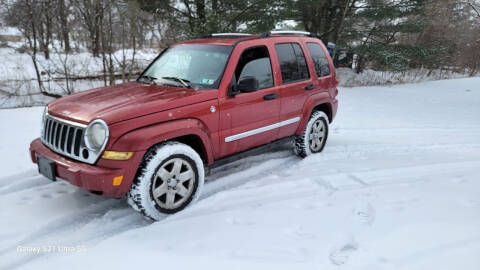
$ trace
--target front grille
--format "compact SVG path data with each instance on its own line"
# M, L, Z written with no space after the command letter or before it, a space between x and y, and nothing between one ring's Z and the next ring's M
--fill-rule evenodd
M48 115L47 115L44 124L41 136L42 142L52 150L60 154L71 158L80 161L92 164L97 160L99 153L91 151L84 145L83 137L86 127L86 125L61 119Z

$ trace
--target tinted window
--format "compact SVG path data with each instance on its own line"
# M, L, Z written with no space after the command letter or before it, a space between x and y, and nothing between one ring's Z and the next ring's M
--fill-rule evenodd
M330 75L330 70L329 66L328 61L321 46L319 44L313 43L307 43L307 47L309 51L313 61L317 75L317 76L321 77L325 76Z
M287 83L299 81L308 79L310 77L309 74L308 69L305 58L303 52L298 44L294 43L286 43L282 44L276 44L275 47L279 61L281 70L283 83Z
M241 80L247 77L254 77L258 80L259 84L259 89L273 87L273 78L271 65L270 58L268 53L268 49L264 46L249 48L243 52L240 58L235 71L235 76L237 79L237 83Z

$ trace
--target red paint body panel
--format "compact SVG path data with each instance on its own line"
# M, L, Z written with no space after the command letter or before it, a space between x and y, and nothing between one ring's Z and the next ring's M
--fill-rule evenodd
M219 88L220 94L219 102L220 116L220 133L219 131L221 157L227 156L250 148L268 143L276 139L278 130L275 129L231 142L225 142L226 137L273 124L279 121L279 116L280 104L278 99L266 101L262 98L269 94L278 94L277 87L263 89L250 93L241 93L233 97L228 96L228 89L232 80L237 64L238 60L243 52L248 48L263 45L267 46L270 55L272 55L274 48L270 45L266 44L265 40L259 39L246 42L242 42L237 45L232 53L230 61L224 73L224 76Z
M120 197L128 192L144 154L153 145L187 135L196 137L202 144L202 148L206 163L210 165L216 160L281 138L301 133L307 123L313 108L321 104L327 104L331 122L337 111L338 103L335 97L338 93L334 67L330 57L327 57L331 72L329 76L318 78L306 43L313 42L321 45L326 55L329 55L324 45L316 38L292 36L275 36L264 38L256 36L236 38L211 38L186 41L172 46L180 46L186 44L210 44L234 47L218 88L209 90L196 90L165 86L143 84L134 82L94 89L55 100L49 104L49 114L64 119L85 124L97 119L103 119L109 126L110 135L105 150L134 152L134 156L128 161L116 161L99 159L96 164L91 165L69 159L50 150L38 139L30 144L31 161L36 162L36 155L42 155L56 162L58 177L84 189L103 192L104 197ZM229 97L228 92L238 60L244 50L260 45L267 46L271 61L274 83L274 87ZM300 44L306 59L310 75L308 80L283 85L278 58L275 49L275 44L291 42ZM226 138L298 117L298 121L229 142ZM123 183L117 187L112 186L113 177L124 175ZM278 99L264 101L263 96L277 93ZM307 91L304 87L313 84L315 89Z
M30 154L33 162L37 162L36 155L42 155L56 162L56 174L58 178L66 180L72 184L88 191L102 192L102 196L118 198L124 196L130 188L133 179L136 173L145 151L136 152L132 158L128 161L114 161L100 160L95 166L71 160L52 151L43 144L39 139L35 139L30 146ZM121 175L125 176L120 186L113 186L113 178Z

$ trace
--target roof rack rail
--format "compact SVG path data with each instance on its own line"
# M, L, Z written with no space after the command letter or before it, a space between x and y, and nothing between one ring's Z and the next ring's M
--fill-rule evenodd
M244 37L251 36L251 34L245 33L211 33L213 34L206 35L205 38L220 37L232 38L239 37Z
M271 30L271 31L264 33L261 34L261 37L268 37L274 35L302 35L312 37L317 37L319 36L310 32L303 31L287 30Z

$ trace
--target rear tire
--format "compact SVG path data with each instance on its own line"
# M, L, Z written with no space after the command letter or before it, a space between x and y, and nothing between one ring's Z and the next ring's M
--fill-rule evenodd
M136 210L140 212L147 217L154 220L158 220L168 214L172 214L182 210L189 205L196 201L200 195L204 182L205 171L203 162L198 153L189 146L178 142L165 142L149 150L143 160L136 177L128 194L128 203Z
M320 111L314 111L311 116L304 130L301 135L297 135L295 138L294 153L301 157L305 157L312 154L318 153L322 151L327 141L328 137L329 125L329 121L327 116L324 112Z

